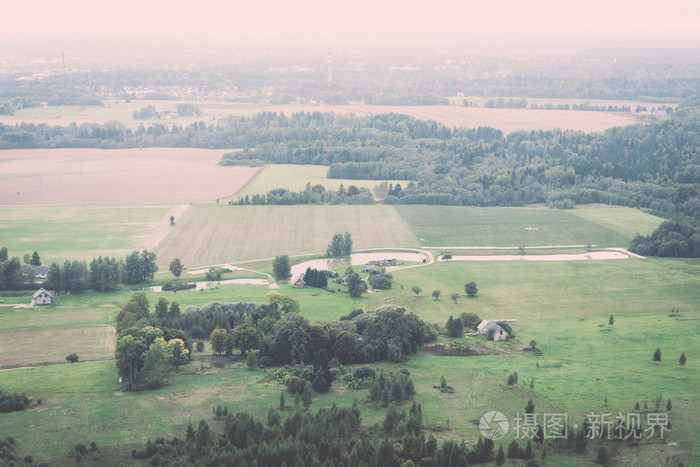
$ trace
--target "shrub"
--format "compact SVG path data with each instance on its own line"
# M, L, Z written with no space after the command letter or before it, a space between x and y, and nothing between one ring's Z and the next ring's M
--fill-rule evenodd
M196 351L199 352L204 352L205 346L204 342L202 341L198 341L196 345Z
M72 353L66 356L66 360L72 363L77 362L79 358L78 354L76 353Z

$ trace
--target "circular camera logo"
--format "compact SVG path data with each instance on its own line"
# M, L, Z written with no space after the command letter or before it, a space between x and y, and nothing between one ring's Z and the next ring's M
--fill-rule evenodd
M496 411L492 411L484 414L479 421L479 427L480 431L485 438L493 440L498 440L503 438L509 430L509 423L507 417L501 413Z

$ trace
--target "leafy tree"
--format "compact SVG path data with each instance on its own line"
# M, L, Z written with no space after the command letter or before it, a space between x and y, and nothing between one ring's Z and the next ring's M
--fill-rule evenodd
M178 302L172 302L170 306L169 313L168 312L169 317L179 317L181 313L181 311L180 306Z
M226 348L227 338L228 332L224 329L218 328L211 332L210 339L211 344L213 352L220 355L225 352Z
M441 294L441 291L439 290L433 290L432 295L432 297L436 299L436 301L440 301L439 300Z
M288 279L291 275L291 268L288 255L279 255L281 256L276 256L273 262L273 273L276 279L280 280L284 280Z
M352 253L353 241L350 233L349 232L345 232L343 239L342 247L343 253L344 256L348 256Z
M450 337L461 337L463 333L463 322L460 318L454 319L451 314L447 321L446 326L447 332Z
M179 279L181 275L183 268L183 266L179 258L176 258L170 262L169 268L170 272L177 278Z
M284 391L281 391L280 394L279 410L285 410L285 400Z
M168 309L169 301L162 297L160 297L156 305L155 310L156 317L160 319L167 317L168 313Z
M298 313L300 310L300 306L298 301L288 295L273 291L271 291L266 294L266 298L269 304L271 315L278 316L284 315L290 313Z
M460 295L457 293L452 293L450 296L450 297L456 305L458 299Z
M530 342L529 347L530 345L530 349L534 349L533 350L537 348L537 343L535 339L532 339Z
M367 290L367 286L365 282L360 278L359 274L355 273L353 269L349 267L346 273L346 284L348 288L348 294L354 298L358 298Z
M277 362L282 363L304 363L310 338L310 328L308 320L296 313L288 313L281 318L275 325L275 334L273 348L274 357Z
M463 322L465 329L476 330L481 321L480 317L477 314L464 312L460 316Z
M356 361L358 350L358 341L356 336L351 332L343 330L336 335L334 343L334 354L342 364L350 364Z
M611 314L609 318L609 320L608 324L612 326L613 325L614 325L615 320L613 315Z
M679 362L680 366L685 366L686 362L686 358L685 353L682 353L680 357Z
M172 367L169 361L169 353L166 342L162 337L157 337L146 351L142 354L143 367L141 372L140 381L146 387L153 389L161 387L165 384L167 375Z
M205 276L207 281L217 281L221 280L222 274L223 273L222 269L218 267L212 266L206 271Z
M36 266L41 266L41 262L40 257L37 251L34 251L33 253L29 264Z
M66 360L72 363L77 362L79 358L79 357L77 353L72 353L67 356L66 355Z
M259 364L258 358L257 357L256 352L250 352L247 357L246 362L247 368L250 370L254 370L258 368Z
M658 362L662 361L661 360L661 353L660 348L657 348L653 355L653 361Z
M29 253L25 253L23 257L23 263L26 264L30 264L31 262L31 254Z
M128 386L135 384L137 380L137 375L143 365L141 357L146 350L146 346L144 343L130 335L126 335L117 342L115 353L119 373L126 381Z
M301 397L304 408L308 409L311 406L312 402L312 392L311 385L307 382L304 386L303 392Z
M260 336L257 330L253 324L247 322L234 328L232 333L235 346L240 349L242 356L246 356L247 352L250 350L259 348Z
M422 289L418 286L416 285L411 288L412 292L417 296L419 296L422 291Z
M465 292L469 297L473 297L477 295L478 291L477 286L475 282L468 282L466 283L465 284Z

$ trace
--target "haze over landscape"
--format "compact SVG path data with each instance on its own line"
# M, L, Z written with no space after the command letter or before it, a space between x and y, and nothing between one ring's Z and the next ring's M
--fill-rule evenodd
M644 1L634 0L535 0L523 2L509 0L481 1L360 0L351 2L318 0L238 2L208 0L194 3L187 0L99 2L84 0L27 0L20 2L5 2L2 9L3 26L0 30L0 40L5 48L28 42L41 43L50 48L67 41L90 42L110 41L117 45L142 43L163 46L171 43L180 46L202 42L214 47L265 47L280 51L294 46L315 49L370 47L375 50L395 49L408 50L427 47L458 48L471 52L504 53L529 51L572 52L595 47L664 47L697 48L700 44L700 4L692 0Z

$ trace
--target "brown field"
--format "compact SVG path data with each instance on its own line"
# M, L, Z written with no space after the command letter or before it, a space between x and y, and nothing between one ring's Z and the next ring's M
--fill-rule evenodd
M464 98L452 97L452 105L442 106L378 106L355 104L338 106L324 105L274 105L222 102L191 102L202 110L202 117L186 117L163 120L133 120L132 111L150 104L160 111L173 111L177 101L156 101L106 102L105 106L77 106L43 107L23 109L12 116L0 119L0 123L11 125L21 122L42 123L65 126L73 122L80 124L85 122L102 123L112 120L120 121L132 129L141 124L160 123L175 123L186 125L195 120L226 118L230 115L253 115L263 111L284 112L288 114L295 112L335 112L340 114L353 113L360 115L395 113L407 114L420 119L436 120L450 127L473 127L487 126L500 129L506 133L522 130L546 130L556 128L586 131L601 131L614 126L624 126L635 122L636 117L630 114L593 111L570 111L515 109L491 109L480 107L465 107L460 104ZM639 104L649 109L668 105L674 108L677 104L655 104L633 101L623 101L568 99L528 99L528 103L544 104L549 103L557 104L590 103L594 105L626 105L635 109ZM465 97L483 106L487 98Z
M258 172L261 168L239 167L224 167L217 164L226 150L215 150L188 148L147 148L110 150L92 149L41 149L0 151L0 205L118 204L139 203L184 203L213 201L239 192Z

